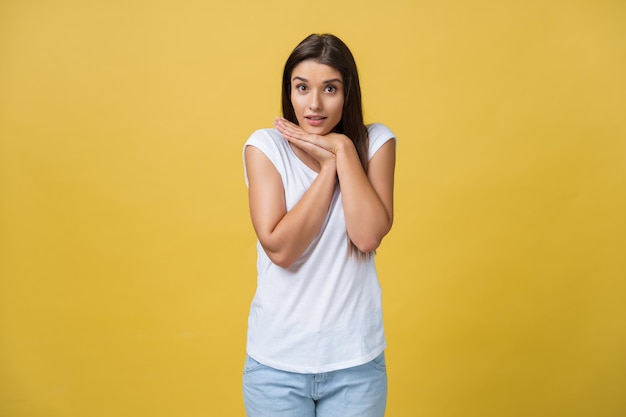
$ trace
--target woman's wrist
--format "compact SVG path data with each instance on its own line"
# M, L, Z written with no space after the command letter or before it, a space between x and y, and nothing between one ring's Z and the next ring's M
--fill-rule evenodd
M336 175L336 159L337 158L333 157L320 162L320 173L323 171L327 171L331 173L332 175Z
M342 156L347 154L356 153L356 148L354 144L350 138L344 135L342 135L340 140L336 149L336 154L337 158L341 158Z
M336 138L335 145L333 150L336 156L347 151L348 152L355 149L354 145L351 139L345 135L341 134Z

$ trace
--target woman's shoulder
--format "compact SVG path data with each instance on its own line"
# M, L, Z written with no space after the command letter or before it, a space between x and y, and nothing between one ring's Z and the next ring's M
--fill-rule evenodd
M370 139L374 138L383 137L384 139L388 139L395 138L395 134L393 132L389 127L382 123L373 123L366 125Z
M255 130L248 139L248 141L254 140L271 141L276 142L282 138L279 132L274 128L263 128Z
M286 147L288 147L288 143L276 129L272 128L262 128L253 132L246 141L244 145L242 154L244 162L244 171L247 183L246 153L245 155L246 147L251 146L261 151L281 173L281 167L286 154L288 155Z
M249 145L257 147L263 149L280 149L285 146L286 142L282 137L280 133L274 128L263 128L255 131L251 134L245 143L244 148Z
M368 132L369 138L369 158L371 158L387 141L392 140L396 141L396 137L392 130L384 124L380 123L373 123L367 125Z

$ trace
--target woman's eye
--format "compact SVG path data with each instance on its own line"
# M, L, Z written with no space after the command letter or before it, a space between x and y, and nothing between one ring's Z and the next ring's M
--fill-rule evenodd
M306 91L307 89L306 85L300 84L296 86L296 90L302 92Z
M333 93L337 91L337 88L335 86L329 85L327 87L326 85L325 91L329 93Z

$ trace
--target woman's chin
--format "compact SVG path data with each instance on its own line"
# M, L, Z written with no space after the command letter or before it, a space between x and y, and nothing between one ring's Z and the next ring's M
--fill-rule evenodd
M306 124L302 124L301 126L304 131L309 134L313 134L323 136L327 134L332 132L333 129L323 125L317 126L311 126Z

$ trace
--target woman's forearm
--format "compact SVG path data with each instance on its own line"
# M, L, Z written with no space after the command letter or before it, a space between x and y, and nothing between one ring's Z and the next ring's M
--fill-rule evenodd
M326 167L321 170L317 177L295 206L283 215L273 229L257 233L261 243L272 262L282 267L287 268L293 264L303 253L311 243L320 230L327 215L336 182L336 172L334 167Z
M382 157L377 159L374 167L370 162L370 169L376 170L372 174L374 178L368 177L361 164L354 145L348 140L343 143L336 153L338 178L341 189L342 199L348 234L352 242L363 252L371 252L377 248L385 235L389 232L393 221L393 164L389 160L391 152L387 149ZM376 183L376 188L372 183L373 179Z

